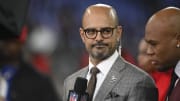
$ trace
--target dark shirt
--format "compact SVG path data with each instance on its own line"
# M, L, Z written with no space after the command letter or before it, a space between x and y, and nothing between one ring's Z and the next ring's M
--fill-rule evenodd
M41 74L34 69L32 65L22 62L22 63L19 68L18 68L11 81L10 87L8 91L8 97L9 101L60 101L55 90L53 85L52 84L50 80L47 76Z

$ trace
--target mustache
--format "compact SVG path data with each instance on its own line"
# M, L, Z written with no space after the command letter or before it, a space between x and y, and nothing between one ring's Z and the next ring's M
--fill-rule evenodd
M92 47L99 46L108 46L108 44L102 42L98 42L94 44L93 43Z

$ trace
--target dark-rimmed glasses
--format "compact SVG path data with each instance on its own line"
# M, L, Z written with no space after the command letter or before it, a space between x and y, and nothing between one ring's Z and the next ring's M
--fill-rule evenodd
M83 30L85 34L88 39L95 39L97 36L98 32L100 32L102 38L106 39L110 38L113 34L113 30L117 28L118 27L103 27L105 28L101 28L100 30L94 29L96 28L91 28L83 29Z

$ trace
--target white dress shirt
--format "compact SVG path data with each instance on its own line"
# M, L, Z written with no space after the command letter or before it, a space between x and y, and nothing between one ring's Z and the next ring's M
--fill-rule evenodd
M180 78L180 60L179 60L175 68L175 72L178 77L179 78ZM178 78L175 83L176 86L176 82L177 83L179 79Z
M101 72L97 74L97 78L96 87L94 92L93 101L95 97L96 96L99 89L107 75L111 68L114 63L119 55L117 51L116 50L113 54L113 55L106 59L102 61L97 65L96 66L100 71ZM91 68L95 67L90 60L89 58L89 69L88 73L86 77L89 83L89 81L91 76L90 72Z

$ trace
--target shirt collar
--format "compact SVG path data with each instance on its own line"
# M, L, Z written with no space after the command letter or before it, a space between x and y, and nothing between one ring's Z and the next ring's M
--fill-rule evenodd
M96 66L100 71L102 73L105 75L108 73L115 61L119 55L117 51L116 50L113 54L113 55L106 59L102 61L97 65ZM89 58L89 72L93 66L94 68L94 66L90 60Z
M175 68L175 72L178 77L180 78L180 60L179 60Z

